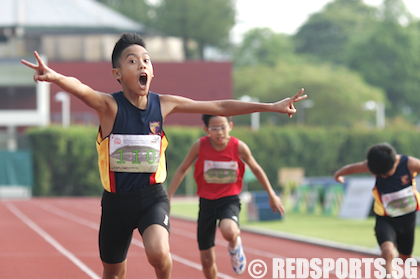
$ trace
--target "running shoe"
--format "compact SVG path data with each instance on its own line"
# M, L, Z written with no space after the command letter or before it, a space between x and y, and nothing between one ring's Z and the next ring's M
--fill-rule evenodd
M230 253L231 262L234 272L238 275L240 275L245 271L246 267L246 259L243 248L241 239L239 236L237 239L237 247L233 252L228 245L229 255Z

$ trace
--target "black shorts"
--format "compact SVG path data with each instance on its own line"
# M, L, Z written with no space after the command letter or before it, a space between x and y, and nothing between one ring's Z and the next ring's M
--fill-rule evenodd
M207 250L215 245L215 240L216 226L217 220L222 221L220 220L228 218L234 220L239 226L239 214L241 207L239 198L236 194L235 196L224 197L216 200L211 200L200 198L200 207L198 219L197 236L199 250Z
M377 240L379 245L382 245L385 241L389 241L393 242L397 249L400 254L407 255L411 255L413 250L414 240L416 221L416 211L411 213L397 217L380 216L376 215L376 220L375 231Z
M146 228L153 224L158 224L166 228L169 232L170 228L169 217L169 200L166 192L160 184L156 184L145 188L135 192L119 194L104 191L102 198L102 210L101 223L99 233L99 241L100 255L103 262L108 263L119 263L125 260L131 242L133 231L137 228L142 235Z

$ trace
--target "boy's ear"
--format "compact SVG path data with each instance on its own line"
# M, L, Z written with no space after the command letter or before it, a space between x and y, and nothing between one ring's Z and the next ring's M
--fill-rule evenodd
M231 121L230 120L229 125L230 130L232 130L233 126L233 122Z
M210 134L209 133L208 127L204 125L203 127L203 131L204 130L206 134Z
M112 70L112 74L117 80L121 79L121 74L118 68L113 68Z

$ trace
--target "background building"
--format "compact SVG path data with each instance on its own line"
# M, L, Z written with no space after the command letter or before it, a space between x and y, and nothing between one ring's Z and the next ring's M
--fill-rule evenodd
M122 32L135 32L143 36L154 65L155 75L151 90L158 93L170 93L200 100L232 98L231 66L230 62L184 62L181 39L172 37L158 36L150 32L140 23L136 22L93 0L2 0L0 12L0 149L5 148L12 150L18 149L17 139L21 131L30 126L45 126L51 124L60 124L67 116L71 124L98 124L96 113L72 95L68 99L56 98L61 89L56 86L43 83L33 84L33 71L20 63L21 58L34 62L33 51L38 51L52 68L66 75L74 76L98 91L110 93L120 90L118 82L112 77L110 58L115 43ZM180 114L169 117L165 125L201 125L200 116L193 117ZM69 106L69 117L62 113L65 106Z

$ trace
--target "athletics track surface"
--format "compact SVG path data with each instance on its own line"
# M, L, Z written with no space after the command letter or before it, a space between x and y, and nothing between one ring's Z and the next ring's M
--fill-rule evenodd
M0 200L0 279L22 279L101 278L102 272L102 266L99 256L97 240L100 217L100 198L35 198L26 200ZM241 232L248 263L255 259L260 259L267 263L268 271L264 278L272 278L272 258L334 258L361 258L374 257L371 255L332 248L243 231ZM172 279L178 279L203 278L196 240L196 223L179 219L171 218L171 231L170 242L173 261ZM128 254L128 269L127 278L155 278L153 268L148 264L139 233L135 231L132 244ZM246 270L242 276L237 276L233 273L227 251L227 243L218 232L216 239L216 249L217 263L219 270L219 278L241 278L245 279L252 278ZM328 278L338 278L331 271ZM416 272L420 274L418 267Z

